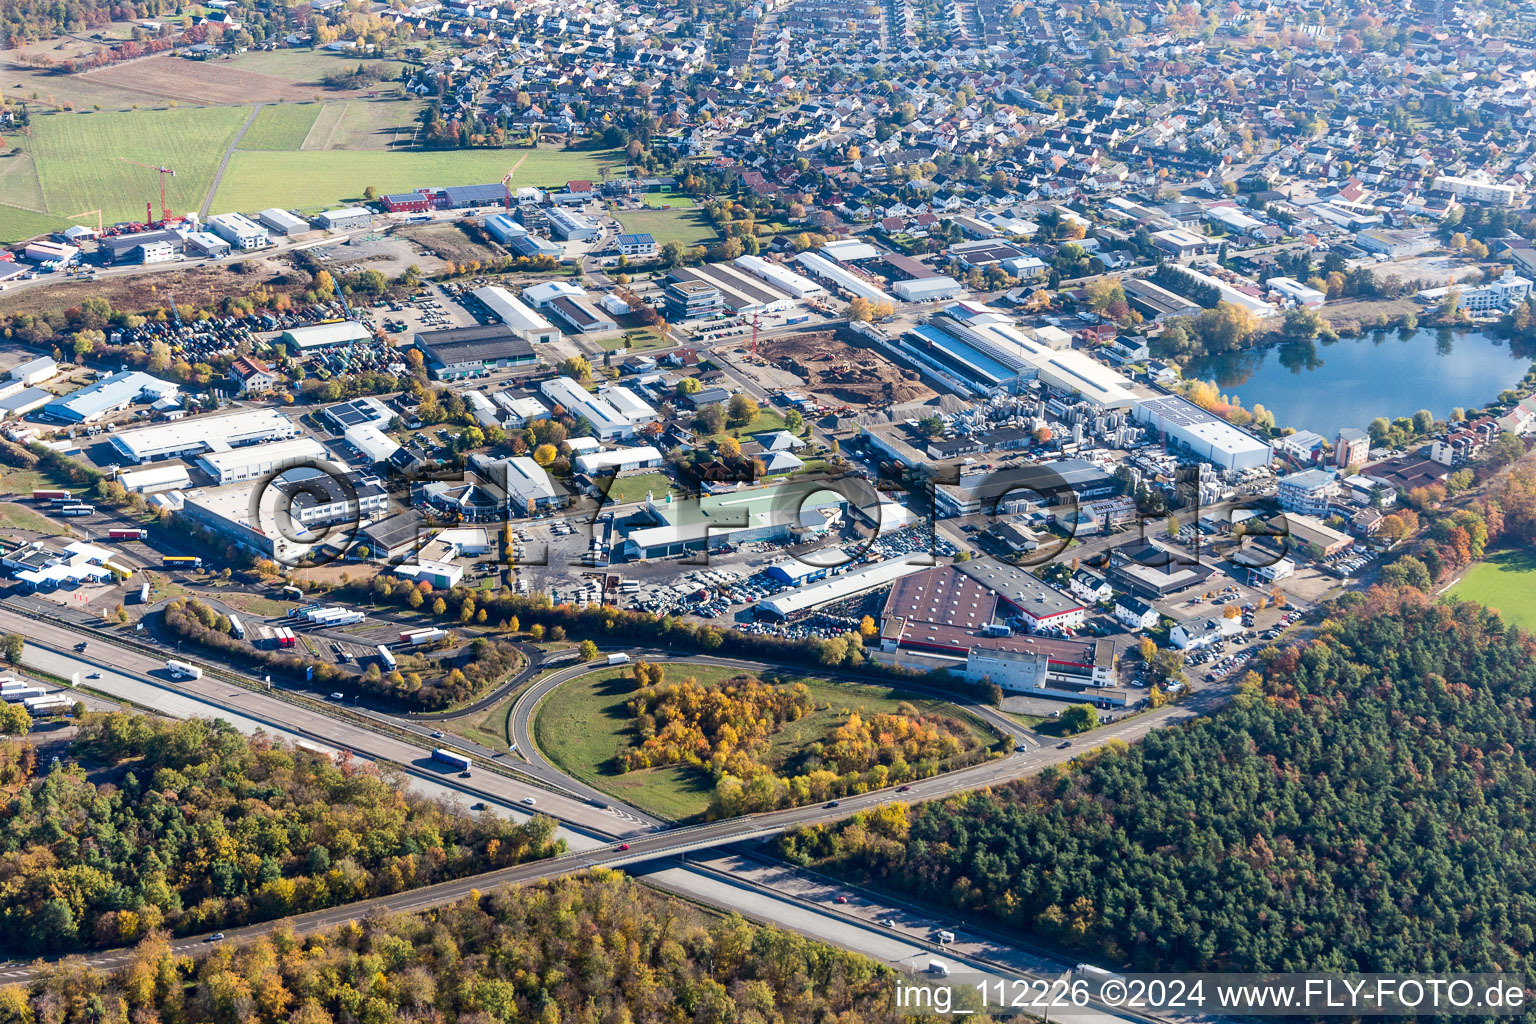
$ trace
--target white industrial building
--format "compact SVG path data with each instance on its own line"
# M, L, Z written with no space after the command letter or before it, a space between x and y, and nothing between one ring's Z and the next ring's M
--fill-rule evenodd
M237 446L284 440L298 436L300 432L295 423L279 411L261 409L211 417L187 418L109 435L110 444L128 461L138 463L205 452L220 451Z
M549 321L505 288L497 286L484 286L471 293L494 315L518 336L531 343L551 342L559 339L559 332Z
M368 462L375 464L387 462L400 448L399 444L385 434L373 423L360 423L347 428L343 435L344 439L361 453Z
M338 231L362 229L370 227L372 223L372 211L362 207L349 207L320 213L314 219L315 226L328 231Z
M231 250L230 244L218 235L208 231L197 231L186 234L185 245L190 250L194 250L197 254L211 258L218 258L228 255Z
M916 279L896 281L891 288L895 295L905 301L917 303L946 300L957 298L965 293L965 288L955 278L944 275L935 275Z
M507 459L498 464L505 468L504 484L507 496L509 511L526 514L559 504L562 498L547 473L530 457L522 456Z
M843 262L859 261L874 259L880 255L880 251L872 244L856 239L831 240L821 246L820 253L828 259Z
M505 214L497 214L485 219L483 225L485 230L499 243L506 244L515 238L522 238L529 234L526 227Z
M824 257L815 253L803 252L796 255L796 260L812 274L855 296L874 302L896 305L897 300L872 283Z
M926 571L929 566L902 558L895 558L852 570L825 580L782 592L757 604L757 614L783 620L805 613L832 602L856 596L894 582L906 576Z
M503 424L509 428L520 429L537 420L550 418L551 412L544 403L530 396L522 397L514 397L510 392L500 392L492 396L494 402L504 411Z
M58 362L50 356L40 356L14 367L9 373L8 380L21 382L25 386L35 386L52 379L58 372Z
M270 244L269 232L267 228L238 213L225 213L212 216L208 222L208 227L232 246L244 250L260 248Z
M1271 445L1182 397L1167 395L1139 402L1134 415L1136 420L1150 425L1167 438L1187 448L1199 458L1227 470L1241 470L1268 466L1272 457Z
M602 440L632 437L635 431L635 423L624 413L605 397L595 395L587 391L571 378L562 376L545 381L541 384L541 393L551 402L563 407L570 415L584 417L593 425L598 437Z
M655 446L646 446L606 450L578 456L574 464L577 472L590 476L620 474L631 470L657 467L663 464L663 455Z
M1136 403L1129 379L1081 352L1053 348L1054 341L1033 336L1006 313L972 302L961 302L944 308L901 337L897 347L906 357L931 368L948 379L984 394L1016 388L1019 381L1036 379L1064 395L1071 396L1103 410L1130 410Z
M1193 268L1186 267L1181 269L1196 281L1214 288L1219 294L1221 300L1243 308L1257 318L1268 318L1278 315L1278 311L1272 304L1237 287L1223 279Z
M269 229L272 233L286 236L305 232L311 229L307 221L287 211L277 208L269 208L260 212L257 216L258 221Z
M559 207L549 209L547 215L552 233L556 239L575 241L591 241L599 238L600 230L596 222L584 214Z
M191 486L191 478L185 466L177 464L119 473L116 480L130 493L148 494L166 490L181 489Z
M360 322L347 320L338 322L294 328L284 331L277 340L282 343L302 351L311 349L369 341L373 336L370 330Z
M155 377L142 371L125 370L102 378L91 384L46 403L44 413L52 418L73 423L93 423L111 414L122 410L139 401L156 401L179 393L179 385Z
M770 262L756 255L744 255L734 260L734 265L793 297L802 299L808 296L825 294L826 290L823 286L779 264Z
M257 479L279 470L328 461L329 457L325 447L311 437L301 436L283 440L207 452L198 457L197 464L221 486Z
M642 425L656 421L659 417L657 410L627 387L612 387L599 392L600 397L608 401L635 425Z
M1287 303L1308 308L1319 308L1326 303L1326 293L1306 285L1292 278L1282 276L1270 278L1267 282L1267 287L1272 291L1279 294Z

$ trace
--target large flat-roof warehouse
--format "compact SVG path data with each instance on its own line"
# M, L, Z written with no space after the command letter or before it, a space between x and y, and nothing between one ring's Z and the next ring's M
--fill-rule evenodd
M1239 470L1267 466L1273 456L1270 444L1236 426L1180 396L1169 395L1141 401L1133 416L1139 421L1149 424L1170 438L1186 446L1200 458L1227 470Z
M537 355L531 343L508 326L498 323L425 332L416 335L415 344L423 353L434 376L441 380L451 380L483 373L492 369L531 365L537 362Z
M114 449L126 459L136 463L212 451L219 451L243 445L290 438L299 435L299 429L291 419L276 410L246 410L216 417L188 418L114 434L109 439Z

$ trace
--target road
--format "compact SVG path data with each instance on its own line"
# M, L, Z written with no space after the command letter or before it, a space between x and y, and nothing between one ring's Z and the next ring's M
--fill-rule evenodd
M259 103L254 105L249 115L227 147L201 205L199 217L202 222L206 222L209 218L213 202L230 160L243 138L264 106Z
M541 810L565 822L560 835L579 850L559 858L515 867L409 892L229 932L229 938L267 933L283 924L302 934L378 912L405 912L453 902L473 890L516 882L532 882L598 866L617 868L669 860L691 853L768 838L797 826L830 823L885 803L938 799L960 792L996 786L1045 769L1112 740L1135 741L1151 730L1193 717L1201 706L1173 706L1130 718L1099 730L1070 749L1037 746L957 772L914 783L901 795L890 789L846 798L833 805L814 805L675 829L630 819L628 808L602 807L483 770L463 780L438 772L426 754L433 741L426 727L410 724L398 739L332 716L321 700L298 703L213 678L173 682L160 676L162 660L94 638L82 654L72 652L78 633L0 608L0 631L22 631L28 638L26 662L64 676L88 666L101 674L91 685L126 700L179 715L226 718L246 732L260 730L349 750L361 756L403 765L414 787L429 786L444 794L488 800L503 813L527 813L521 799L532 795ZM773 879L749 877L731 858L714 858L701 867L670 867L647 875L649 882L710 904L741 909L751 915L901 966L921 965L935 950L919 938L920 925L890 929L867 921L868 904L852 907L818 906L802 893L778 888ZM948 958L1024 970L1032 954L992 941L962 944ZM17 982L32 977L32 966L0 963L0 979ZM132 955L117 949L86 958L92 966L113 967ZM209 948L204 935L177 943L182 953ZM560 671L561 678L606 669L607 665L587 664ZM771 668L764 663L711 659L734 667ZM1213 687L1199 694L1205 704L1218 698ZM1013 733L1028 732L1009 722Z

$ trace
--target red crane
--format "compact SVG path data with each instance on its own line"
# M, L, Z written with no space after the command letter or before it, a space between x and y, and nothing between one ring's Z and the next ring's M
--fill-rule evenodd
M166 176L176 176L173 170L163 165L151 165L138 162L124 157L118 158L133 165L155 170L159 174L160 188L160 202L162 217L161 226L171 221L173 217L166 201ZM152 209L147 202L147 215L146 220L153 224Z

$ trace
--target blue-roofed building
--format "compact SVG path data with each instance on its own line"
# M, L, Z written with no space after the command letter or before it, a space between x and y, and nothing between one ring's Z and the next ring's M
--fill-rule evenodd
M93 423L138 401L153 402L179 393L179 384L161 380L141 371L123 371L103 378L94 383L46 404L43 409L44 414L58 420L73 423Z
M621 255L628 257L641 257L645 258L654 257L657 252L657 245L653 236L648 233L627 233L618 235L618 244Z

